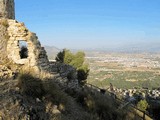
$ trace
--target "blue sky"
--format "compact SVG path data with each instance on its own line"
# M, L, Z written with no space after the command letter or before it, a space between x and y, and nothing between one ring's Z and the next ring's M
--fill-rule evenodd
M147 44L156 43L160 43L160 0L35 0L33 3L33 0L15 0L16 8L16 19L21 22L24 22L27 27L38 35L39 39L43 45L55 46L59 48L70 48L74 49L93 48L109 48L132 44L140 44L149 43Z

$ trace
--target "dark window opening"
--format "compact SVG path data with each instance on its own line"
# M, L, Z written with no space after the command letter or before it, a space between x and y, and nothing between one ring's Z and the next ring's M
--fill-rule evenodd
M26 41L19 41L20 53L20 58L23 59L28 58L28 46Z

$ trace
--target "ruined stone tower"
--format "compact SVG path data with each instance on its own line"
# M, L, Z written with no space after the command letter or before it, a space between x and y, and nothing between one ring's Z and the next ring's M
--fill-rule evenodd
M0 0L0 64L8 64L11 60L11 62L19 67L20 66L26 69L31 69L35 71L39 74L40 73L48 72L49 68L50 68L49 63L48 57L47 57L45 49L41 45L36 34L30 31L25 27L24 23L21 23L15 20L14 0ZM25 52L23 51L22 47L25 47ZM24 55L25 53L25 57Z
M11 19L15 19L15 13L14 4L14 0L0 0L0 18L6 18Z

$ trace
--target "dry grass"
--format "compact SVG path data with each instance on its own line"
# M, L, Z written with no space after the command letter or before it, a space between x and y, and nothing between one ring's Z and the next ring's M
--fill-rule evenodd
M95 118L96 118L94 114L90 114L84 110L81 106L79 106L73 98L69 96L59 88L60 87L56 85L53 80L42 80L38 78L36 78L29 74L20 74L18 78L18 86L20 89L21 94L26 95L35 99L39 98L43 103L45 105L47 114L49 114L49 119L66 120L95 120ZM46 114L45 112L44 114Z
M18 78L19 80L18 85L20 89L21 93L26 95L31 96L34 98L40 98L41 101L43 101L46 108L46 111L49 116L50 119L65 120L125 120L132 119L130 120L139 119L137 118L136 118L135 114L130 114L133 112L128 112L127 108L123 110L119 111L117 108L119 107L119 103L112 98L108 95L106 95L102 94L97 91L90 88L86 87L84 89L76 91L77 90L72 90L68 89L66 92L62 91L60 87L54 82L54 80L42 80L38 78L33 77L32 75L26 74L21 74Z
M75 98L78 103L87 111L91 114L93 115L93 114L97 116L96 119L103 120L128 120L128 118L131 118L127 115L128 111L126 110L122 110L120 111L117 109L119 105L120 104L108 95L106 95L102 94L95 90L93 90L90 88L85 87L82 91L78 91L72 92L74 91L68 90L67 93L68 93Z
M41 81L39 78L36 78L29 74L20 74L18 77L18 87L19 87L22 94L24 94L34 97L42 98L42 97L45 93L42 82Z

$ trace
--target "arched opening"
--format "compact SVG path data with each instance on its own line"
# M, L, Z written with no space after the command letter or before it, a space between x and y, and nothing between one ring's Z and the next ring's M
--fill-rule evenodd
M27 42L23 40L19 40L19 44L20 52L19 51L20 57L21 59L25 59L28 58L28 46Z

